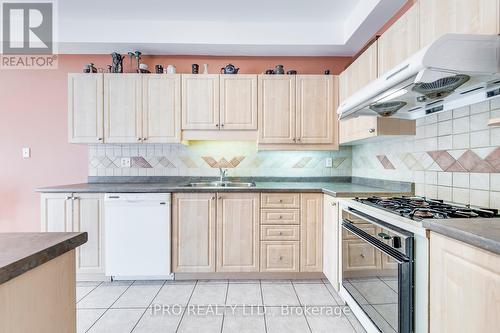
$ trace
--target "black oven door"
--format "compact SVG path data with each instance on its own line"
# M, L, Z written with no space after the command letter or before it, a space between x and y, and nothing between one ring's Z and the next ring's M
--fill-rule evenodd
M378 329L384 333L403 333L413 332L413 239L412 234L392 226L356 211L350 211L346 215L344 210L343 214L342 259L342 285L358 304Z

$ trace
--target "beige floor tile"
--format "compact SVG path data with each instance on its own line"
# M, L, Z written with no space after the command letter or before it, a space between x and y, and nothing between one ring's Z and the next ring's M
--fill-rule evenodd
M146 308L149 306L153 299L161 288L161 284L143 284L139 283L137 284L133 283L113 305L112 308Z
M167 312L153 312L152 309L148 309L144 314L132 332L135 333L154 333L158 332L165 333L175 333L182 317L185 308L174 308L176 309L171 309Z
M310 330L303 312L302 308L298 307L287 307L283 308L279 307L266 307L266 313L265 317L267 330L267 333L303 333L310 332ZM285 309L287 311L282 311Z
M338 305L326 287L323 283L319 284L299 284L293 285L300 301L301 305Z
M77 303L77 308L108 308L119 298L121 294L125 292L129 285L123 284L114 285L106 284L102 284L96 288L92 291L85 297L81 301Z
M77 312L77 332L79 333L83 333L87 331L99 318L106 310L104 309L78 309Z
M210 305L225 305L227 289L228 287L227 282L226 284L218 283L212 284L197 284L195 288L189 303L191 305L205 306Z
M178 333L220 333L221 331L223 319L223 314L209 314L204 311L203 307L192 307L188 307L183 317L178 330ZM191 312L190 308L193 310Z
M331 315L318 315L306 314L306 317L312 332L313 333L356 333L354 329L348 320L343 314L339 316L335 314Z
M193 292L195 285L193 284L165 284L160 290L158 294L153 301L152 304L163 305L178 305L184 307L188 304L189 299Z
M139 320L145 309L109 309L92 327L88 332L91 333L121 333L130 332Z
M86 296L93 290L97 287L94 286L85 286L81 287L76 287L76 301L78 302Z
M272 306L289 305L298 306L300 305L296 294L292 284L261 284L264 304L266 306Z
M265 333L266 331L264 315L264 307L230 307L226 309L223 324L223 328L222 333Z
M228 288L228 292L227 296L226 305L250 305L248 306L257 305L262 305L262 300L260 284L234 284L230 283Z

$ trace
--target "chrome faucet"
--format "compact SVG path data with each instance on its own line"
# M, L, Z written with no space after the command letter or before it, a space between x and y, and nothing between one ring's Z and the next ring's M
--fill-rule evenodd
M220 175L220 179L218 180L222 183L225 182L225 178L227 173L227 169L219 168Z

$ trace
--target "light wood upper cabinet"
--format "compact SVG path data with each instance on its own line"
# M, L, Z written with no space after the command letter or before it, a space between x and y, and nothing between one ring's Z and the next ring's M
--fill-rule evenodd
M103 194L83 193L73 194L73 232L88 232L88 241L84 244L76 249L76 258L77 274L105 274L104 259L104 223L103 200Z
M430 333L447 332L496 332L500 326L500 267L500 255L477 248L456 240L431 232L430 237L430 295Z
M257 75L247 75L239 74L237 75L220 75L220 129L231 130L257 130Z
M182 74L182 129L188 129L209 130L218 129L220 125L219 112L219 75L213 74L200 75L198 74Z
M258 92L259 143L279 144L282 143L295 143L296 134L295 93L295 77L286 75L259 75Z
M297 142L304 144L330 144L334 142L334 138L337 132L337 118L335 115L337 105L336 94L334 90L334 81L337 77L326 75L322 76L318 75L298 75L296 79L296 132Z
M420 49L419 22L419 4L415 4L390 27L382 34L378 40L378 76L381 76L414 54Z
M418 3L420 15L420 46L424 47L444 34L449 33L482 34L499 34L500 18L499 0L419 0Z
M376 40L347 68L339 75L340 97L340 104L349 97L360 90L366 85L378 77L377 62L378 44Z
M142 138L142 79L140 74L104 74L104 134L106 143L128 143L141 142Z
M103 74L90 74L74 73L68 75L68 137L70 143L98 143L103 141L104 134L103 131Z
M301 251L300 262L301 272L322 272L322 266L323 258L322 254L323 250L323 199L322 194L314 193L303 193L301 196Z
M172 222L172 266L173 272L215 272L215 243L216 221L216 193L175 193L173 197Z
M337 199L325 194L323 196L323 272L326 277L335 290L339 291L339 248L340 244L339 239L339 228L340 224L339 217L339 210L337 202Z
M155 143L177 143L181 141L181 79L179 74L171 74L167 75L144 75L142 85L143 114L142 119L142 136L144 141Z
M381 138L391 136L416 135L416 124L415 120L411 120L395 118L388 118L373 116L361 116L356 118L352 118L340 121L339 126L339 137L340 144L356 144L361 143L371 138Z
M259 193L219 193L217 203L217 272L259 272Z

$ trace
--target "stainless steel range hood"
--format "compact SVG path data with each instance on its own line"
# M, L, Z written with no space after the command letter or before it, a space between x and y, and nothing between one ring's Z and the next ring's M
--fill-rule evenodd
M429 114L479 102L489 98L500 96L500 35L477 35L447 34L430 44L347 99L339 106L338 113L340 119L346 119L363 115L374 115L410 119L415 119Z

